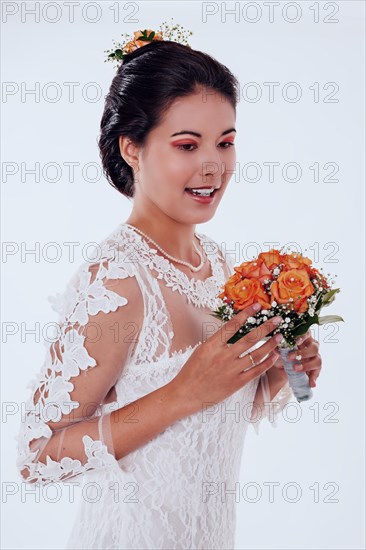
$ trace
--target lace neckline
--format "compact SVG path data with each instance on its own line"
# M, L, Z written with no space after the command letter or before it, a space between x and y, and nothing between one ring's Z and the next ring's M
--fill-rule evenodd
M164 279L166 285L171 288L173 292L177 291L181 294L185 294L188 301L197 307L208 307L215 310L221 302L217 297L225 281L225 276L222 264L225 260L220 255L220 251L208 253L207 257L211 267L212 274L203 280L190 277L178 268L164 256L158 254L158 251L150 246L144 238L124 223L122 223L117 230L121 233L125 230L127 238L132 238L136 244L137 242L139 260L149 268L158 271L157 279ZM215 242L202 233L195 232L202 246L204 242L211 243L217 246Z
M148 244L147 240L138 233L129 227L124 222L120 224L120 228L133 234L145 251L151 254L154 258L158 260L158 264L163 261L171 269L181 278L185 279L188 285L200 283L206 283L216 278L218 274L217 263L215 259L218 255L207 254L208 261L211 269L211 275L204 279L198 279L194 277L190 277L184 272L173 264L169 259L161 255L159 251ZM195 232L196 236L197 236L203 249L203 242L207 241L207 236L201 233Z

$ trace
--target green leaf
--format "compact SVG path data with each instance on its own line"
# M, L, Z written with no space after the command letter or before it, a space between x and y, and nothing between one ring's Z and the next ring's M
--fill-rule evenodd
M209 314L212 315L212 316L220 319L221 321L222 319L221 314L217 312L216 314L216 312L214 313Z
M155 36L155 32L153 31L149 34L151 35L147 35L147 28L140 32L142 32L141 36L138 37L138 40L144 41L149 42L147 41L152 41L153 37Z
M330 305L335 299L335 294L339 292L340 292L340 288L336 288L338 289L333 289L329 291L323 296L322 301L322 307Z
M314 307L314 311L318 313L320 310L323 304L322 303L322 299L323 301L324 294L321 294L318 299Z
M323 325L329 323L343 321L344 323L344 319L342 317L334 315L329 315L327 316L319 317L319 325Z
M245 329L244 327L243 332L239 332L240 328L227 342L227 343L232 344L239 340L244 336L250 332L250 329ZM243 328L242 326L241 328Z
M318 324L318 315L315 314L313 317L309 316L309 318L304 322L299 325L291 332L294 337L300 336L306 333L310 327L310 326L314 324Z
M121 49L117 49L115 52L115 56L119 59L123 59L123 53Z

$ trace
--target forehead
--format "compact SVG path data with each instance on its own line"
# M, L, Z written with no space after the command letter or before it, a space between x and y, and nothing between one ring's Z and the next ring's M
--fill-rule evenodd
M171 131L171 133L184 129L195 130L203 135L205 131L221 132L231 125L234 126L236 115L235 110L228 99L216 92L204 90L199 92L175 99L166 112L161 122L160 127L161 131Z

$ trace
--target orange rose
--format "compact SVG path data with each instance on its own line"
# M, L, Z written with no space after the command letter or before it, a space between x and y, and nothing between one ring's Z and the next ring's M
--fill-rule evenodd
M139 37L143 36L142 35L142 31L135 31L134 34L134 40L136 44L137 47L141 47L149 43L148 42L148 41L143 40L139 40ZM155 32L155 34L153 38L153 41L158 40L163 40L163 38L161 32L159 31L160 32ZM150 29L149 28L145 34L148 36L154 31Z
M224 291L223 291L217 296L221 299L224 299L226 295L229 301L233 299L230 297L232 293L232 289L238 282L242 280L241 276L237 273L234 273L228 280L225 284L224 287Z
M253 278L259 280L260 282L264 282L264 280L271 277L271 273L262 258L258 258L260 259L242 263L239 267L234 267L234 270L242 277L249 278Z
M130 40L129 42L124 45L123 49L123 53L127 54L130 53L138 48L134 40Z
M312 263L310 259L301 255L300 253L292 253L283 255L282 259L282 263L284 264L283 270L300 269L309 272L309 268Z
M307 271L303 269L291 269L287 271L282 271L277 280L272 283L270 290L274 300L279 304L293 304L293 310L300 313L307 311L308 307L307 298L313 294L315 290L311 282ZM292 298L294 302L290 302L289 298Z
M267 279L271 279L272 275L271 271L281 263L281 255L277 250L273 249L268 252L260 253L257 259L247 262L242 263L239 267L234 267L235 271L243 277L255 278L263 283Z
M230 278L225 285L224 290L218 297L222 299L226 296L228 301L234 301L233 306L235 310L242 310L254 303L257 302L261 303L262 307L269 307L268 296L263 289L259 280L252 278L243 278L237 273L230 277Z
M261 263L263 261L268 269L272 270L276 267L281 263L282 263L282 257L278 250L272 249L268 252L264 252L259 254L258 259Z
M308 269L309 275L312 279L316 279L320 285L321 284L325 289L330 288L330 286L326 278L320 271L313 267L312 267Z

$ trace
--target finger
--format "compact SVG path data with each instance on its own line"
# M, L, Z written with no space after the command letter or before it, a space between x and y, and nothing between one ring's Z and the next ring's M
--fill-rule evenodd
M299 342L299 344L304 345L309 345L309 341L313 339L312 335L310 330L308 330L305 334L301 335L301 342Z
M284 370L284 367L282 359L280 355L279 356L279 357L274 365L275 367L279 369Z
M218 338L224 346L227 342L243 325L250 316L254 316L258 311L258 309L255 309L252 304L235 315L220 328L213 336L214 339Z
M260 346L250 352L251 357L252 356L254 363L258 363L267 357L267 355L277 348L278 344L283 338L281 334L276 334ZM243 356L244 353L253 346L253 342L245 342L244 337L230 347L233 354L233 359L237 358L242 362L245 360L247 366L250 366L252 363L250 359L249 354ZM273 327L276 326L273 322L269 330L273 330Z
M313 356L317 355L319 347L319 344L314 341L309 345L304 344L300 346L299 345L297 350L293 351L288 354L288 358L290 361L295 360L299 361L304 359L313 357Z
M322 367L322 361L321 357L318 353L317 355L303 361L302 359L300 363L295 363L293 367L295 371L310 371L314 370L319 369Z
M299 349L304 348L306 349L310 347L311 346L319 348L319 343L316 339L315 341L311 335L310 338L306 338L305 341L297 345L297 346Z
M309 377L309 383L310 387L316 387L316 381L320 373L320 370L322 369L317 369L313 370L308 373L307 373Z
M241 369L239 373L244 385L246 384L272 367L277 360L279 355L277 351L272 351L268 357L257 365L245 369Z
M250 330L248 334L243 337L232 345L232 350L234 354L240 354L246 351L251 348L257 343L261 340L272 331L277 328L279 323L282 322L282 318L278 316L267 320L259 326ZM275 342L276 346L283 338L281 334L277 334L274 336L279 336L278 341ZM268 341L269 347L273 346L274 342L272 338ZM261 345L257 350L262 348ZM258 353L262 353L261 351Z

